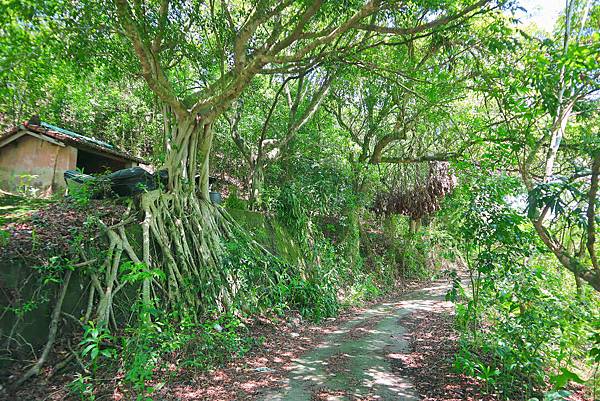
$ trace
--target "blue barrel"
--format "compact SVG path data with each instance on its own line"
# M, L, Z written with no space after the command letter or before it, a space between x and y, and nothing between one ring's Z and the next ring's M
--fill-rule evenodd
M222 202L222 196L220 192L216 192L210 191L209 194L210 201L215 204L221 204Z

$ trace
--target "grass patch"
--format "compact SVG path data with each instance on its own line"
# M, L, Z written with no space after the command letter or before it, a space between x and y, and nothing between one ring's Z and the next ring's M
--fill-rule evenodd
M0 191L0 227L10 223L19 223L29 220L32 213L44 206L54 202L50 199L43 199L20 196Z

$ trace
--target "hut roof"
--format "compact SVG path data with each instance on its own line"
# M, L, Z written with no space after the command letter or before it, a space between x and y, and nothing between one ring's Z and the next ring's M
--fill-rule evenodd
M118 158L133 161L144 164L144 160L118 149L113 145L103 141L43 122L38 119L32 118L31 120L13 128L0 137L0 147L2 147L28 132L37 134L55 141L81 149L99 153Z

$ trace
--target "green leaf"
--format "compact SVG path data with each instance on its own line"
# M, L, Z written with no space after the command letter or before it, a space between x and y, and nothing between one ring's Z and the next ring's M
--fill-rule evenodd
M566 368L561 368L561 373L557 375L551 376L550 380L554 386L558 389L564 388L570 381L582 384L586 382L582 379L575 373L571 371Z
M86 356L92 349L96 348L96 344L94 342L93 344L89 344L88 346L84 348L81 354L83 355L81 356Z

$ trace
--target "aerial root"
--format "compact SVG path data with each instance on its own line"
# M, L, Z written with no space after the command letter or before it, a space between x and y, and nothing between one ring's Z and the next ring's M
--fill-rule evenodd
M45 364L54 344L58 330L59 321L62 309L63 302L67 291L72 273L69 269L65 274L59 293L58 298L53 310L49 330L48 340L40 357L33 366L24 373L13 385L14 388L18 387L30 378L39 374L43 365Z
M141 249L135 249L128 237L127 225L137 221L129 208L120 223L110 226L98 221L102 235L107 241L102 245L89 244L79 250L78 274L89 279L84 315L81 319L82 326L92 321L100 331L118 327L114 312L114 299L128 282L121 277L123 263L129 261L146 269L148 274L144 275L139 295L144 305L165 309L184 309L193 320L199 321L202 315L211 310L225 310L230 307L243 288L241 277L245 273L241 270L222 268L222 260L226 251L225 242L243 237L244 243L264 254L269 254L268 250L253 240L249 234L223 209L194 196L178 197L156 191L143 194L140 205L142 234ZM63 303L73 271L66 270L52 314L48 339L41 356L14 384L15 388L40 372L56 340ZM277 281L277 272L269 271L260 277L272 285ZM81 365L78 355L74 354L55 368L63 368L74 356ZM105 248L100 253L102 257L98 256L98 248ZM163 274L154 274L159 270Z

